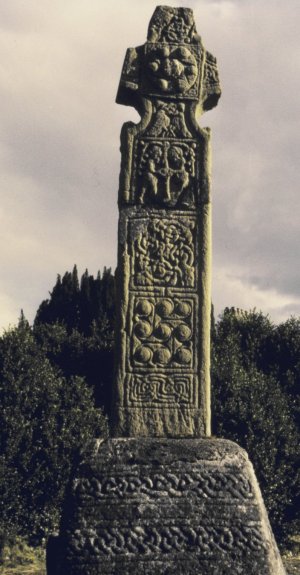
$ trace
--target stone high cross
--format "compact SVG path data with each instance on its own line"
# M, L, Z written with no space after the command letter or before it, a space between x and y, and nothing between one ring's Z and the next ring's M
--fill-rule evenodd
M50 538L47 555L47 575L286 575L273 537L255 475L246 453L237 445L229 441L210 437L209 361L210 317L210 213L209 130L199 128L195 115L217 104L220 93L215 59L203 47L196 33L191 10L184 8L157 7L150 23L147 44L127 52L118 95L118 102L136 107L142 117L139 125L125 124L122 134L122 160L119 201L120 208L118 274L117 362L115 392L114 437L97 443L93 451L85 455L69 487L58 537Z
M210 319L211 307L210 284L211 251L210 168L210 129L200 129L195 116L216 105L221 94L215 58L205 50L196 31L192 11L188 8L156 7L150 23L146 45L127 51L117 97L117 103L134 106L141 115L141 122L137 125L130 123L124 125L121 138L122 159L119 196L119 233L117 318L116 375L114 434L118 436L158 436L177 437L210 435Z

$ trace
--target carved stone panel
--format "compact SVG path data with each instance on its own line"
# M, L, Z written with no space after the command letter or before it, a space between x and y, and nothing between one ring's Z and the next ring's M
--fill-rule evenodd
M127 474L121 472L89 478L84 477L77 481L75 488L76 495L81 502L96 501L101 502L106 500L121 501L126 497L137 500L141 497L148 497L155 500L160 496L165 495L173 499L194 494L198 497L204 497L214 500L225 500L230 499L250 503L254 500L253 486L240 470L230 468L223 470L213 466L202 467L195 465L191 468L166 471L165 466L161 466L142 470L140 475L136 469Z
M129 236L131 255L131 287L136 288L151 286L156 287L191 289L196 289L195 265L196 249L196 224L195 217L182 217L174 219L160 217L156 216L133 218L130 222L130 229Z
M170 102L159 100L155 100L152 107L154 107L150 126L146 130L147 136L157 137L159 138L163 137L172 138L191 138L192 134L187 126L185 114L186 106L185 108L185 103Z
M167 10L162 6L158 6L155 11L152 17L149 25L148 38L149 42L162 42L166 43L179 42L183 44L189 44L195 40L196 30L192 10L187 8L173 8L169 6Z
M127 340L127 374L125 384L126 405L130 407L158 408L164 406L177 406L190 405L196 407L198 403L197 398L198 381L197 372L197 357L194 351L195 339L195 322L197 306L197 297L184 297L178 295L174 297L149 296L145 297L145 293L136 293L133 297L129 306L130 311L129 326Z
M152 43L148 42L145 47L144 59L142 73L142 92L150 96L164 97L171 97L175 99L186 99L199 100L201 65L201 54L199 45L174 44L172 43Z
M183 140L144 137L146 138L136 139L131 187L132 193L131 201L139 205L181 208L191 208L195 207L198 195L196 163L197 144L193 139ZM154 124L148 131L159 131Z
M133 315L130 322L131 326L128 339L131 350L130 357L130 367L141 369L147 367L151 369L151 373L157 369L172 370L183 367L193 369L195 362L194 348L195 344L195 333L194 329L195 315L194 300L190 298L142 297L136 296L133 303Z
M195 401L195 387L193 375L188 374L172 373L165 374L158 372L150 375L146 374L128 374L126 380L126 405L130 407L158 408L163 406L186 405L193 405Z

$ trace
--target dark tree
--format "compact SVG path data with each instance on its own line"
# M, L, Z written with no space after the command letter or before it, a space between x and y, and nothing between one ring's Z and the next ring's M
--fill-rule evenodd
M242 312L233 309L226 310L216 326L213 342L212 365L213 403L213 418L215 434L234 440L247 450L255 468L263 493L274 531L279 541L284 541L293 530L299 530L300 525L299 514L299 453L300 433L290 401L280 377L278 366L281 361L276 351L280 337L280 330L271 324L268 318L257 312ZM286 374L287 365L283 370Z
M25 535L32 541L38 542L51 530L57 526L65 488L80 450L86 448L94 437L106 435L106 421L100 410L95 409L91 392L83 379L78 377L66 378L52 365L38 344L26 320L22 317L17 328L6 331L0 341L0 406L2 418L0 436L0 495L1 507L0 532L3 540L10 535L17 534Z
M86 271L82 276L79 285L76 265L72 273L66 271L62 280L59 276L49 298L40 305L34 323L34 331L36 339L47 355L51 362L60 368L65 376L84 376L93 393L96 405L103 408L107 414L110 408L113 371L113 338L114 316L114 300L115 296L114 279L110 269L105 268L102 275L98 272L96 279Z
M110 329L113 330L114 314L114 278L110 269L104 268L102 276L99 271L96 278L88 274L88 270L83 274L79 285L77 268L75 264L72 272L66 272L62 278L58 274L56 283L53 289L50 293L50 298L42 302L38 309L35 320L35 325L44 324L64 323L69 333L74 329L87 336L91 335L96 329L103 330L103 324L108 323Z

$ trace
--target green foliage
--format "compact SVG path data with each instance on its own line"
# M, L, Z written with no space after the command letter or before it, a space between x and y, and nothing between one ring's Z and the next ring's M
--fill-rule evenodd
M99 410L94 408L91 391L82 377L65 378L50 362L34 337L32 330L22 316L18 327L6 331L0 341L0 405L2 417L0 440L0 454L1 466L0 489L1 513L0 531L6 535L13 534L22 534L30 536L32 541L40 541L49 530L53 529L57 523L65 488L80 449L84 449L94 437L106 434L106 420Z
M298 427L300 423L300 319L292 317L288 320L277 327L274 331L272 342L273 352L273 360L270 369L276 376L279 380L283 389L289 400L290 408L294 416Z
M300 530L299 507L299 448L300 434L296 419L296 411L291 408L291 397L287 395L282 376L286 377L287 365L284 369L277 349L282 345L281 332L285 332L287 328L273 326L268 318L257 312L239 313L233 309L227 309L216 326L213 341L212 366L214 428L217 435L234 440L246 449L255 468L264 497L274 531L279 541L283 542L294 528Z
M114 311L114 279L110 269L104 269L102 276L99 271L96 278L88 274L87 270L82 276L79 287L77 269L74 265L73 273L66 272L62 279L59 275L49 300L43 301L38 310L34 324L34 331L36 339L49 358L51 363L59 367L66 377L77 376L84 377L94 396L96 406L104 409L105 413L110 412L113 369Z

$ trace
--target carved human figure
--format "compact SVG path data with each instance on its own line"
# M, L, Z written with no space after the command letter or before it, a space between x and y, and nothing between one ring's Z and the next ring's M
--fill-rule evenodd
M142 149L139 169L140 181L140 188L137 199L138 203L143 204L163 204L173 206L180 203L184 208L194 204L194 195L192 178L195 176L194 172L195 154L193 148L186 144L185 146L168 141L163 143L146 143Z
M170 185L178 191L179 196L185 188L186 189L190 181L189 174L186 168L186 164L182 149L177 146L172 146L168 151L168 161L169 169Z
M158 193L158 179L160 172L159 168L160 162L162 155L162 148L156 145L152 145L154 146L149 147L146 154L146 160L142 174L143 180L142 187L138 199L138 203L144 204L145 198L145 194L147 199L152 200L156 200Z

